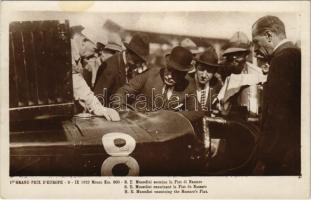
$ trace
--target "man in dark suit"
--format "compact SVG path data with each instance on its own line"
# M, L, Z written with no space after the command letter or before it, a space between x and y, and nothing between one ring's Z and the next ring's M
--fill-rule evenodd
M256 53L266 56L270 61L270 66L267 81L264 87L262 122L262 134L259 146L259 161L257 165L257 169L262 169L265 175L297 175L301 174L300 169L300 125L301 119L300 114L301 102L300 104L301 94L301 54L300 49L296 48L293 43L286 39L285 27L283 22L278 18L274 16L264 16L256 21L252 27L252 33L253 41Z
M149 53L149 43L146 37L139 35L134 35L129 44L124 43L126 50L116 54L105 61L100 68L103 69L97 76L94 88L94 92L97 97L105 104L103 105L109 106L109 102L113 99L110 98L117 90L131 79L132 79L136 72L138 67L140 69L147 60Z
M196 121L203 117L204 114L201 110L196 97L196 87L193 79L186 79L186 75L192 68L191 63L192 59L192 55L189 50L179 46L176 46L172 51L168 58L167 66L163 68L152 68L134 78L118 90L115 96L120 97L120 102L121 107L130 104L138 111L146 112L160 110L170 110L179 112L192 122Z

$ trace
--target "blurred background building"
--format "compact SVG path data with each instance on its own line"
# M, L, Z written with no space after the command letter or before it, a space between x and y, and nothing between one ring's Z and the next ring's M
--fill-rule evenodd
M136 12L128 13L124 12L116 13L66 12L43 12L20 12L12 17L11 21L22 20L63 20L68 19L71 26L76 25L80 25L84 26L87 33L94 33L99 31L106 37L111 33L115 33L119 34L123 41L128 42L134 33L142 33L148 35L150 42L150 46L151 60L155 56L163 55L175 46L179 45L182 40L189 37L201 50L211 45L215 48L219 58L221 58L223 50L228 40L235 32L240 31L244 32L251 41L251 26L260 17L268 14L278 16L285 24L288 38L299 46L301 33L300 28L301 21L299 13L279 12L275 13L267 12Z

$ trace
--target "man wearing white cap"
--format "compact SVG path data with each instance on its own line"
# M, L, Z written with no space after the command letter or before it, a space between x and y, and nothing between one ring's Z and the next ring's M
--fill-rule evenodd
M120 119L118 112L112 109L103 107L86 82L82 75L80 70L82 69L83 65L88 65L89 59L85 59L94 55L95 51L95 46L80 32L85 28L81 26L76 26L71 28L72 34L71 44L72 50L72 63L73 69L72 73L73 83L73 89L74 99L79 102L79 103L85 110L98 116L104 116L107 120L112 121L119 121Z
M93 47L91 50L92 51L91 56L85 57L81 57L86 59L87 60L87 64L89 64L84 67L84 77L87 81L88 85L92 88L94 87L95 82L97 73L100 66L103 61L102 60L105 56L102 55L102 48L104 48L107 44L108 40L105 33L101 30L98 30L86 29L83 33L87 39L86 42L92 43Z

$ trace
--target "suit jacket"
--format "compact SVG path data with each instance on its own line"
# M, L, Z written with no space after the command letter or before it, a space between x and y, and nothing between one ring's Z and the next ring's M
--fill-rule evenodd
M100 69L97 76L94 88L94 93L100 100L104 100L105 102L106 107L110 101L110 96L115 93L118 89L126 83L126 79L125 70L126 66L123 59L122 54L122 52L120 52L107 59L100 67ZM103 91L106 90L105 92Z
M142 74L138 75L131 80L125 85L119 89L116 95L121 96L121 104L132 103L138 111L147 111L145 112L160 110L168 110L177 111L184 115L188 119L193 122L203 117L204 113L201 110L196 97L196 91L195 82L192 80L185 80L183 84L179 84L175 86L172 95L169 99L165 98L162 92L165 84L163 80L163 69L155 67L150 69ZM126 93L130 98L132 99L126 98Z
M300 157L300 123L301 77L301 54L300 49L296 48L291 42L286 42L277 48L272 55L268 77L264 87L263 96L263 100L262 123L261 127L262 131L262 137L260 143L260 156L265 159L275 163L287 163L295 161L299 166L301 161L297 161Z

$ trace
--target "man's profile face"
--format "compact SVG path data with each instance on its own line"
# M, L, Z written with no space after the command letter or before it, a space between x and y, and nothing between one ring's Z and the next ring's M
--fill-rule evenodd
M90 72L91 72L97 68L98 67L98 63L96 62L96 58L95 57L88 59L84 59L82 64L84 69L85 69Z
M131 67L136 68L140 66L144 63L144 59L143 61L139 56L134 53L130 51L128 53L129 57L128 55L128 63L130 66Z
M268 31L261 33L260 34L256 27L255 25L252 31L252 39L254 47L254 50L256 54L262 54L268 56L272 55L274 47L273 48L272 40L273 34L269 34L269 32Z

